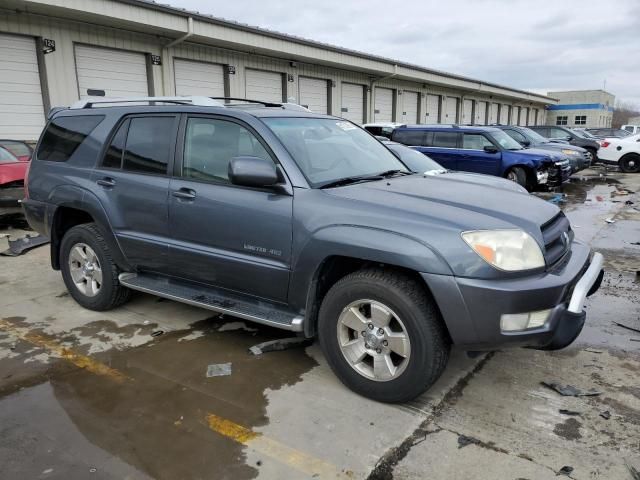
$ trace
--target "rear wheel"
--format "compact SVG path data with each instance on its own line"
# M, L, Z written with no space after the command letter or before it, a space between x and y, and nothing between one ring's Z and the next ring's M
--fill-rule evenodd
M124 303L129 299L131 291L120 285L118 278L119 270L112 258L102 234L95 223L76 225L66 232L61 242L60 263L63 278L70 295L82 306L90 310L103 311L112 309Z
M448 338L434 303L421 284L407 275L375 269L358 271L343 278L332 287L324 298L319 315L319 336L320 344L331 368L344 384L361 395L383 402L402 402L414 398L432 385L440 376L446 365L450 348Z
M626 173L636 173L640 172L640 155L634 154L628 154L620 159L619 164L621 170Z
M528 185L526 171L521 167L513 167L507 172L506 177L507 179L519 184L520 185L525 188L528 188Z

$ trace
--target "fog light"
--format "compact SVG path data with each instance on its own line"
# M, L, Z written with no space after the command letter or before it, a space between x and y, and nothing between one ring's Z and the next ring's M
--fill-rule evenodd
M519 331L537 328L544 326L549 316L551 309L517 314L502 314L500 323L502 331Z

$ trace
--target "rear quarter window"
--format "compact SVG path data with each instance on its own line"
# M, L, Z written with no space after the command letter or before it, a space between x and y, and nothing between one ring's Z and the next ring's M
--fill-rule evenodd
M392 135L392 140L406 145L417 146L422 146L425 133L424 131L414 130L395 130Z
M73 154L91 132L106 118L102 115L83 115L81 116L59 117L52 120L48 125L43 135L36 157L40 160L59 162L66 162Z

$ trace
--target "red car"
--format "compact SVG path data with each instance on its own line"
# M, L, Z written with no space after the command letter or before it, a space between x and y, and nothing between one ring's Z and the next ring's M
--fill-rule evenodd
M0 216L18 213L21 213L20 200L24 199L24 181L26 172L30 162L28 160L22 161L15 155L5 148L0 146Z

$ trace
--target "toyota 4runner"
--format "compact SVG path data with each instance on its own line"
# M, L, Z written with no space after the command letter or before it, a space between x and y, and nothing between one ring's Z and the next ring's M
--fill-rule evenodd
M82 100L70 108L53 110L30 165L24 209L31 227L51 238L51 265L60 270L71 296L86 309L109 310L126 302L133 289L317 338L331 368L344 383L358 393L380 401L397 402L412 399L433 384L445 367L452 344L474 352L508 345L550 349L563 348L576 338L585 322L584 301L600 285L603 257L575 238L568 220L555 205L535 198L510 181L489 176L450 172L434 175L412 172L386 147L363 129L341 118L312 113L297 105L191 97L159 97L140 99Z

